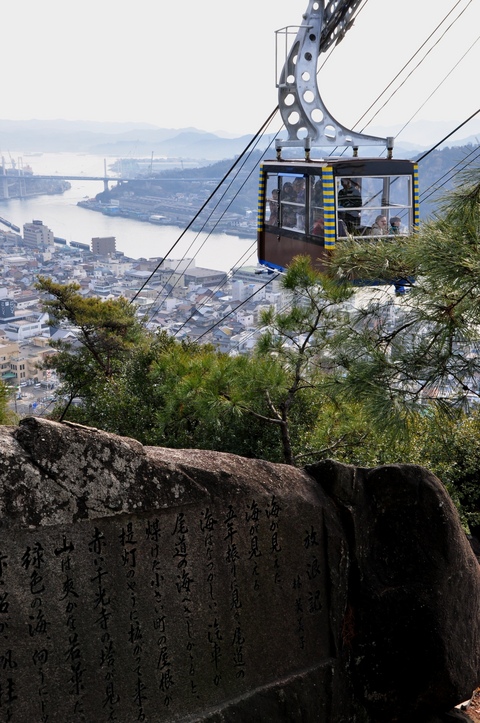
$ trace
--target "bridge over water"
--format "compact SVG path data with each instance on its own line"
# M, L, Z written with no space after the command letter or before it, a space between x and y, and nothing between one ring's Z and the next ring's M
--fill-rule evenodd
M112 176L94 176L82 174L78 175L57 174L53 175L36 174L32 175L19 173L14 175L2 173L2 169L0 166L0 198L9 199L8 184L14 182L18 184L19 190L18 196L26 195L25 184L25 180L64 181L90 181L103 182L105 192L109 189L109 183L130 182L146 182L156 184L172 181L209 181L218 183L221 179L213 178L204 179L198 178L172 178L144 177L140 178L136 177Z

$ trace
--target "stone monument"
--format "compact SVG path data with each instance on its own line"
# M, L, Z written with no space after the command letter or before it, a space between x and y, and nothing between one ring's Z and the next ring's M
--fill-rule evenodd
M396 466L364 471L327 461L304 470L215 452L142 447L138 442L83 427L28 418L17 428L2 427L0 437L0 721L60 723L76 722L265 721L336 723L355 721L413 721L418 716L444 711L468 697L480 679L479 624L480 572L451 503L438 480L421 468Z

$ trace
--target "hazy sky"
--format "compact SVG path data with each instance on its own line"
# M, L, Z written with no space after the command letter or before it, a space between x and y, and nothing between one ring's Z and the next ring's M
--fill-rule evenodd
M274 61L274 31L287 25L299 25L308 0L202 0L155 0L84 0L78 4L61 0L24 0L4 4L2 11L2 117L6 119L52 119L149 122L164 128L196 127L203 130L250 134L258 129L277 103ZM480 25L480 0L366 0L353 28L329 58L319 77L320 92L331 114L344 125L351 128L450 10L455 9L441 29L442 33L464 8L462 16L367 128L407 122L478 37ZM417 119L451 121L451 127L479 109L478 74L480 66L480 40L418 114ZM417 63L440 36L439 31L415 59Z

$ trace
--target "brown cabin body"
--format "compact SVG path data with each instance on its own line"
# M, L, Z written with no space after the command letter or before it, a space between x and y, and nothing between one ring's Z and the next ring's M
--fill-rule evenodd
M351 159L264 161L260 170L257 247L259 263L273 269L284 270L294 257L301 254L310 256L316 268L323 269L325 260L338 242L349 237L363 238L400 236L410 234L418 224L418 171L415 162L405 160L352 158Z

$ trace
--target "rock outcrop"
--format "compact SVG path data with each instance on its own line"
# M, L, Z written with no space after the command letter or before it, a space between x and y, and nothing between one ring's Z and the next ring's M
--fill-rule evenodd
M356 721L426 721L468 698L480 679L480 567L462 530L455 509L439 481L421 467L397 465L367 471L327 461L303 470L215 452L142 447L138 442L83 427L28 418L16 428L0 428L0 721L73 721L164 721L349 723Z
M351 557L345 640L352 666L352 678L358 696L375 720L425 721L432 712L440 713L468 698L478 684L480 667L480 627L479 566L458 520L454 506L439 480L423 468L412 465L392 465L369 470L342 468L331 462L331 474L327 473L328 462L309 469L339 509Z

